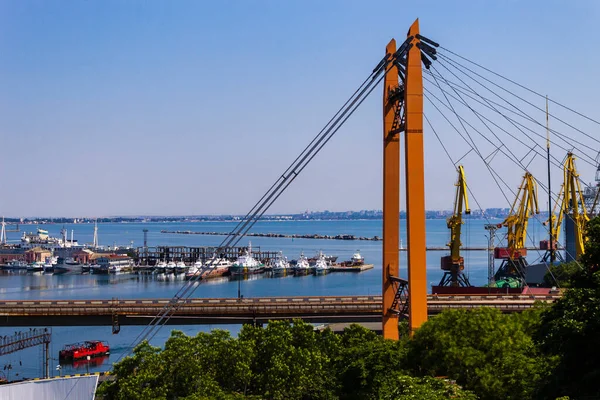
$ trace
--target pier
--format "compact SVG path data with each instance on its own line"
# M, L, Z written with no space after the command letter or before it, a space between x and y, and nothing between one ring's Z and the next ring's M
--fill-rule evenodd
M198 298L182 300L166 323L177 325L189 325L266 323L270 320L300 319L315 323L348 322L380 322L382 313L382 296L308 296L303 297L221 298ZM0 326L95 326L146 325L166 306L171 303L172 299L109 299L103 300L30 300L0 301ZM428 314L433 315L447 309L469 309L481 307L495 307L506 313L519 312L529 309L537 302L553 302L561 295L476 295L468 296L428 295Z
M219 257L234 261L248 249L248 247L234 247L220 248L213 246L201 246L197 247L183 246L153 246L151 247L137 247L136 252L137 257L141 265L154 265L159 261L182 261L186 263L191 264L199 260L204 263L216 254ZM252 256L264 263L268 263L272 259L279 253L275 251L264 251L259 247L252 247Z

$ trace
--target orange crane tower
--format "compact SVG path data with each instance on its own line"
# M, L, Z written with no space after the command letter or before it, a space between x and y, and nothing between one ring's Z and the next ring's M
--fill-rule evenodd
M400 75L403 79L399 82L397 64L391 67L384 82L383 103L384 140L383 173L383 314L382 328L384 338L397 340L399 336L398 327L398 316L403 313L394 310L402 293L398 288L398 282L401 286L406 282L399 278L398 258L399 254L400 146L400 133L404 131L407 226L408 280L408 309L409 327L412 335L427 319L426 245L425 222L423 134L423 107L422 48L428 46L425 39L419 35L419 23L417 19L409 29L407 36L411 43L405 59L400 64L405 68ZM393 39L386 48L386 54L395 54L396 44Z

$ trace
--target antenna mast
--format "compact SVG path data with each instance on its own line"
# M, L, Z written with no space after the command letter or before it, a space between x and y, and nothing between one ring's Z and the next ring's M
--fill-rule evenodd
M548 96L546 96L546 120L547 142L547 163L548 185L548 219L551 225L551 229L549 229L549 240L550 264L552 265L556 259L555 248L555 243L554 232L552 222L552 197L551 190L550 149L550 140L549 119Z

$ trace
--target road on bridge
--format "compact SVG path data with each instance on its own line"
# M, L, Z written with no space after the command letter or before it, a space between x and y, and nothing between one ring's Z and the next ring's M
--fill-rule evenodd
M168 321L169 324L230 324L265 323L270 320L299 318L309 322L323 323L330 322L376 322L381 320L382 312L382 296L321 296L319 297L289 297L233 298L197 298L181 300L176 311ZM113 299L111 300L24 300L0 301L0 326L67 326L120 325L146 325L173 299ZM436 314L445 309L467 309L485 306L497 308L504 312L518 312L531 308L536 301L553 302L559 295L484 295L468 296L428 295L428 314Z

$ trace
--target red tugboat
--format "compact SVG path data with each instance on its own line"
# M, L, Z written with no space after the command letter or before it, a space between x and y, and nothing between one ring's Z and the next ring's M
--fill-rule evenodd
M94 340L92 341L86 341L82 343L68 344L59 353L59 360L76 360L85 359L89 356L90 358L102 356L110 354L110 349L108 343L100 341Z

